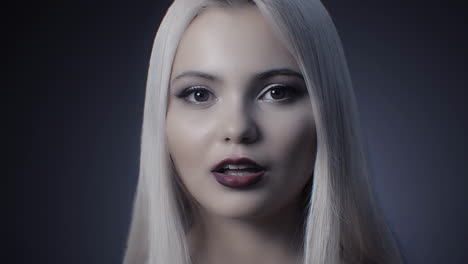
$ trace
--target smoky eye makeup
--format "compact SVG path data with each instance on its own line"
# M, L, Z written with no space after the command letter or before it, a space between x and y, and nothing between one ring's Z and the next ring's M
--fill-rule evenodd
M191 86L181 89L181 91L175 93L176 97L181 98L188 96L191 93L197 91L209 91L209 90L206 86L200 85L193 85L195 86Z
M271 75L264 78L254 78L248 85L245 97L246 99L275 104L292 104L308 94L303 78L299 78L295 75L285 75L280 74L276 75ZM178 81L177 85L171 85L171 94L184 103L196 106L208 106L216 102L218 99L214 92L210 87L214 85L222 85L213 83L210 85L205 84L207 81L211 83L213 81L207 80L195 80L185 77ZM212 77L217 80L217 77Z
M253 99L263 102L282 104L294 103L296 101L307 95L307 90L297 83L275 82L273 83L265 83L258 86L252 90L256 94ZM211 89L204 85L190 85L189 87L183 88L179 91L175 92L175 97L189 104L198 105L207 105L212 103L218 99L211 90Z
M262 102L281 104L292 104L297 101L309 95L303 78L298 78L295 74L294 76L288 75L276 75L254 83L256 87L256 99Z
M283 103L295 101L305 95L304 90L300 88L296 85L277 83L266 85L258 95L257 99L265 101L274 102L281 102Z
M175 93L175 96L180 99L183 100L188 103L195 104L205 104L210 102L211 101L216 99L213 92L206 86L200 85L194 85L182 89L181 91Z

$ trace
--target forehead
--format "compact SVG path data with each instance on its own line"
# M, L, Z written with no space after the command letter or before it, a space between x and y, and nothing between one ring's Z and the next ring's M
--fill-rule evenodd
M204 71L221 75L234 74L238 77L242 75L247 75L273 68L289 68L300 71L294 59L272 29L270 25L255 6L226 8L209 8L194 19L183 35L179 44L173 66L172 76L185 71L195 70Z

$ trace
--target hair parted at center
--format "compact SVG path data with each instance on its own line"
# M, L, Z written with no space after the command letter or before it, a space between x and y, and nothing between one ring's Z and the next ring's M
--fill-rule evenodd
M235 6L255 5L296 60L304 77L312 105L312 109L316 125L317 151L312 189L307 197L304 226L303 257L300 264L381 263L403 263L399 248L376 203L371 181L366 144L363 139L355 96L342 45L335 27L327 11L319 0L175 0L169 8L157 32L151 55L146 88L142 134L139 177L135 196L132 220L124 260L124 264L192 264L186 236L192 222L191 201L184 192L173 168L166 141L165 128L167 101L171 70L177 47L182 35L194 18L208 8L215 7L231 8Z

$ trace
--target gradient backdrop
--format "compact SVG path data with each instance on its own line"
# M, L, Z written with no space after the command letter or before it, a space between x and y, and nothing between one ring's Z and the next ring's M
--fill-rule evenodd
M8 37L6 43L8 87L3 88L7 109L7 146L8 176L6 201L10 213L5 226L7 263L87 263L120 263L126 241L138 170L139 148L146 76L152 42L158 26L170 1L47 1L21 2L3 10ZM468 263L467 162L467 66L467 13L462 4L452 1L367 1L331 0L325 2L341 36L351 71L372 163L376 189L387 219L401 244L408 263Z

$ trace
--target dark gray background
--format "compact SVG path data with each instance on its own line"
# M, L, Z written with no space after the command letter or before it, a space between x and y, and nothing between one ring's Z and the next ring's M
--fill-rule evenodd
M158 26L170 1L48 1L20 2L4 10L8 37L6 41L7 69L7 87L3 89L7 108L7 148L8 168L7 200L11 218L6 226L8 263L121 263L127 233L138 170L139 148L146 75L152 42ZM399 239L408 263L466 263L468 256L467 174L466 155L467 141L466 108L467 70L467 11L460 3L453 1L361 1L338 0L325 1L343 41L353 79L364 129L368 142L378 196L389 223Z

